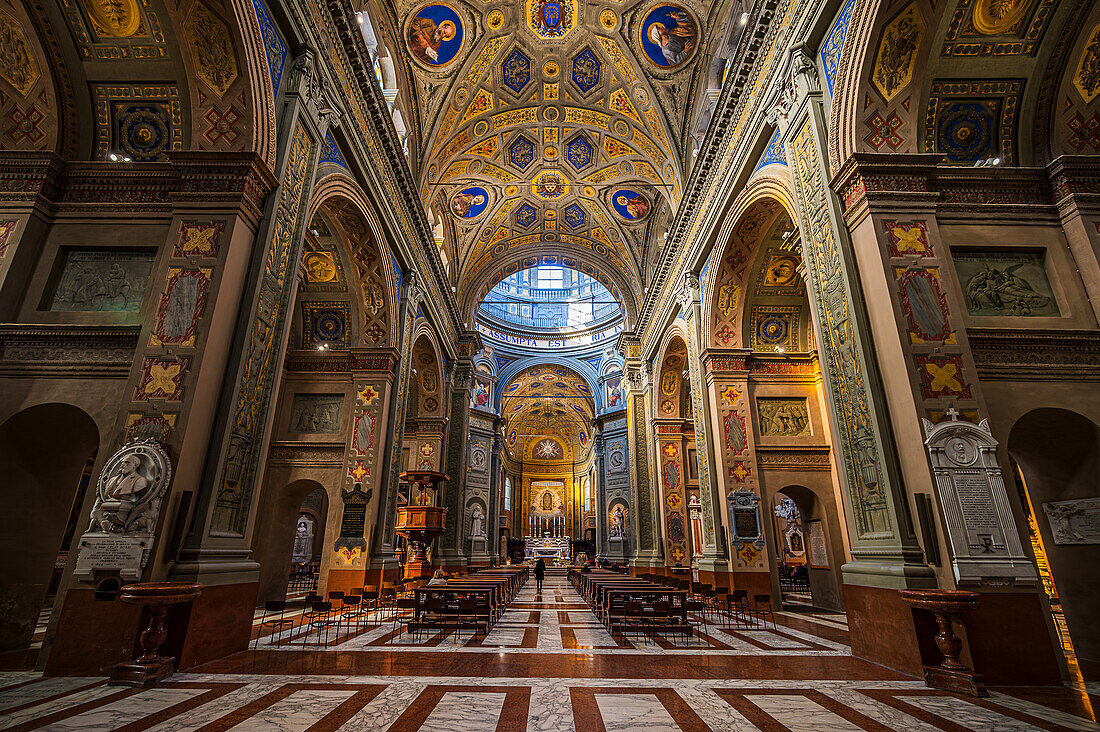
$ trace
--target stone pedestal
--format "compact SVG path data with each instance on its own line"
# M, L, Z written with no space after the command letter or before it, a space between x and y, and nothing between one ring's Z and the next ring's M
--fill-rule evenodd
M146 688L154 686L175 671L175 658L159 656L158 650L168 636L164 621L169 605L194 601L202 592L202 584L181 582L164 582L160 583L140 583L123 587L120 599L126 603L144 606L150 610L149 626L140 634L140 643L143 653L139 658L116 665L109 681L109 685L120 685Z

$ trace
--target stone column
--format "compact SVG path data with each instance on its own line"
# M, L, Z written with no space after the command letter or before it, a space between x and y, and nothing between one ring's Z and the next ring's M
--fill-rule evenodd
M344 469L340 490L330 498L328 534L337 538L326 547L322 555L321 580L319 587L321 591L360 589L366 584L381 585L383 566L377 566L371 571L371 549L379 524L380 509L386 504L389 475L386 436L390 431L395 378L399 365L395 349L375 350L357 349L352 352L353 397L350 430L345 440ZM349 506L353 507L350 517L346 512ZM364 512L359 514L359 506L363 506Z
M494 507L493 497L497 495L493 485L494 446L499 440L494 428L495 416L471 407L464 474L463 498L461 505L462 526L468 532L472 531L474 505L478 505L483 515L480 537L467 532L463 548L467 551L471 566L487 566L493 551L495 527L491 520L495 521L497 513Z
M966 211L953 211L953 219L969 216L983 224L1010 206L1018 215L1028 216L1028 200L1012 196L1016 176L1032 176L1032 171L1003 171L994 169L944 170L937 155L860 154L848 160L833 182L843 201L863 296L879 305L879 315L870 319L877 363L883 378L892 431L897 436L899 458L908 494L933 496L942 516L940 554L950 555L940 568L939 585L981 589L1014 585L1012 590L998 589L975 617L987 616L990 624L1001 625L1003 617L1028 618L1031 628L1045 625L1035 589L1038 574L1020 539L1028 534L1015 524L1002 474L1013 469L1002 453L1001 464L986 477L987 462L997 463L997 446L984 421L989 416L963 316L965 282L957 282L951 251L941 232L937 209L965 197ZM1016 643L1016 653L1038 658L1038 645L1049 646L1045 633L1025 641L1022 633L1003 638L975 636L970 648L973 658L998 658ZM971 189L988 191L991 205L972 202ZM1036 185L1025 195L1041 205L1044 192ZM944 435L950 435L951 450L944 450ZM930 454L937 473L929 469Z
M234 585L239 588L226 598L225 606L242 607L252 604L244 595L254 597L258 566L250 559L249 542L265 455L280 361L289 335L296 279L293 275L300 255L318 157L330 123L339 116L314 66L314 52L306 48L293 63L282 113L277 172L280 183L277 195L268 199L242 307L222 403L226 408L215 427L202 488L197 497L191 530L170 573L171 579L203 582L205 598L218 594L212 587Z
M725 542L720 537L722 491L717 477L712 469L713 462L711 456L715 454L711 428L707 418L712 397L703 381L700 347L703 337L701 329L706 326L703 322L700 283L697 275L693 273L686 276L680 298L681 310L688 322L687 362L695 431L696 455L703 529L703 553L698 562L700 581L717 586L730 586L725 580L730 568ZM685 506L685 521L688 520Z
M870 656L883 648L859 645L874 635L865 631L871 623L882 623L882 610L871 611L875 607L894 609L898 623L911 628L912 622L897 599L896 588L935 586L935 577L916 540L906 498L894 435L888 419L881 377L871 349L868 317L851 243L841 221L839 206L828 185L826 115L814 65L802 48L795 48L791 60L792 73L781 88L775 117L784 131L784 143L796 194L797 215L807 273L806 281L823 374L831 406L830 419L845 489L846 513L851 539L852 561L843 567L846 601L853 624L854 651ZM891 665L912 668L917 660L910 655Z
M399 572L399 562L395 555L396 543L395 527L398 489L400 480L402 454L412 363L413 325L421 298L421 292L413 272L405 272L402 276L401 294L398 309L400 339L395 367L397 385L390 393L388 404L388 429L385 436L384 461L380 469L384 477L380 485L370 569L379 572L384 576L396 576Z
M605 445L605 439L602 432L602 425L600 425L600 433L594 437L593 446L595 464L596 468L594 482L592 486L593 506L596 522L595 540L596 554L595 559L598 561L606 558L608 549L607 544L607 519L605 501L605 474L606 468Z
M663 551L661 547L659 521L660 512L654 480L655 472L653 465L651 437L654 433L649 407L652 396L647 372L642 356L642 345L635 334L625 332L619 336L619 347L625 350L626 367L624 377L626 384L627 414L631 486L631 524L627 529L631 536L633 548L632 566L647 569L663 566Z
M714 436L714 459L717 482L724 497L724 513L726 517L732 554L729 588L746 590L751 594L772 592L765 536L766 521L770 520L761 499L759 468L757 460L753 411L750 407L748 358L751 349L709 349L702 355L707 394L711 407L708 411Z
M442 536L438 539L436 555L440 564L450 569L466 568L468 561L466 542L468 528L463 504L465 492L471 393L474 385L474 357L481 349L480 337L476 331L464 331L459 334L456 346L457 356L454 365L448 429L445 439L446 457L444 472L451 477L445 485L439 504L447 508L446 528Z

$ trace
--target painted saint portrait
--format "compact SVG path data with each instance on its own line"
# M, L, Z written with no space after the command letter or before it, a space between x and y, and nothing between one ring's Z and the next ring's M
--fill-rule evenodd
M406 35L408 49L411 55L422 63L432 67L443 67L454 61L462 46L464 38L464 29L462 21L456 10L448 5L441 3L432 3L423 6L413 14L408 23Z
M463 219L472 219L477 217L485 211L488 205L489 197L487 191L483 188L476 186L464 189L451 198L451 211L457 217Z
M649 213L649 201L639 193L630 189L619 189L612 195L612 203L617 213L623 218L629 221L636 221L644 218Z
M677 5L661 4L649 11L642 22L640 43L645 54L652 63L661 68L668 69L679 67L689 59L698 44L698 30L695 22L686 10Z

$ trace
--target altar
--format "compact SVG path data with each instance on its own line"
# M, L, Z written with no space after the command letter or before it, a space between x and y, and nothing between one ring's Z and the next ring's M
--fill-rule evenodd
M528 536L525 540L525 558L531 562L541 557L547 564L554 565L568 566L570 562L570 541L568 537L562 537L546 536L542 537Z

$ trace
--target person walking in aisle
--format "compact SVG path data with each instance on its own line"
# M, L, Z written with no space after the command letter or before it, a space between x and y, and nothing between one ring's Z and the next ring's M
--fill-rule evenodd
M541 595L546 566L544 561L541 557L536 560L534 567L534 573L536 581L536 593Z

